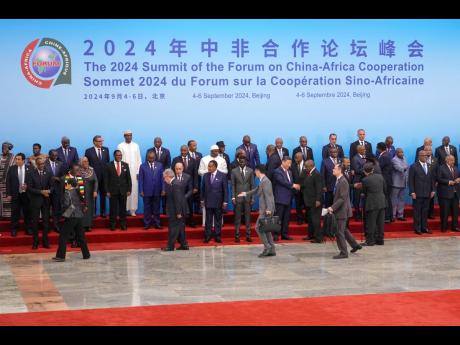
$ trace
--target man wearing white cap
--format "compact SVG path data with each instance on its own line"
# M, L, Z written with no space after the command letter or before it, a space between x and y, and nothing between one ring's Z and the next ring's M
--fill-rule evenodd
M142 163L140 151L138 144L132 141L132 131L127 129L124 133L125 141L119 144L117 148L119 150L122 152L122 160L128 164L131 176L132 184L132 190L131 194L127 199L127 210L132 216L136 216L136 211L138 207L138 175L139 169Z

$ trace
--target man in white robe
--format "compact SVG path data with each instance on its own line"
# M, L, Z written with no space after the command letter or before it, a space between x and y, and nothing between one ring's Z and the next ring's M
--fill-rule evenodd
M132 190L131 194L127 199L127 210L132 216L136 216L136 211L138 207L138 177L139 169L142 163L139 145L132 141L132 131L127 129L124 133L125 141L119 144L117 148L119 150L122 152L122 161L128 164L129 166L132 182Z

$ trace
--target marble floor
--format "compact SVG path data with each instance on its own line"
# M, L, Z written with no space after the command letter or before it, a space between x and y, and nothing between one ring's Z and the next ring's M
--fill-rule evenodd
M322 244L278 244L276 257L257 258L262 249L260 245L225 246L192 248L188 251L163 252L159 250L94 251L90 260L81 260L81 253L68 253L67 261L62 263L51 262L51 254L0 255L0 313L116 307L265 299L414 291L460 289L460 237L453 236L440 238L417 238L386 240L385 246L367 247L345 260L331 260L337 252L335 243L329 242Z

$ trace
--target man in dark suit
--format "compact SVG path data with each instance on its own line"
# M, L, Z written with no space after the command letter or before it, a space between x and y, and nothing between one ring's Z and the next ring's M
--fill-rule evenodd
M254 197L246 198L239 198L238 195L243 192L249 192L255 188L254 173L251 168L246 167L246 158L239 158L239 167L232 170L231 172L232 194L232 203L234 204L235 214L234 220L235 228L235 242L240 243L240 231L242 212L244 212L245 225L246 229L246 242L252 242L251 235L251 205L254 204Z
M300 184L300 177L305 168L305 162L303 158L302 152L297 152L294 157L294 160L290 168L293 176L294 183ZM303 211L305 207L302 192L295 190L294 193L295 202L296 206L296 210L297 224L300 225L307 222L306 214Z
M194 228L196 225L193 220L193 216L192 212L193 208L194 196L198 193L199 189L199 178L198 169L196 165L197 160L192 158L189 153L189 149L187 145L182 145L180 148L180 155L174 158L172 162L172 169L176 172L176 163L182 163L183 168L183 172L190 176L191 184L191 195L187 198L188 206L190 211L188 219L188 225Z
M27 184L28 176L34 168L25 165L26 156L22 153L18 153L15 157L15 164L8 171L6 179L6 196L11 202L12 215L11 218L11 236L16 237L22 210L24 218L24 225L27 234L32 234L32 230L30 226L29 203L29 199L27 191Z
M60 220L62 212L62 193L61 178L67 171L64 170L64 164L58 160L58 154L56 150L50 150L49 153L48 158L45 162L45 168L52 176L52 181L53 187L52 191L50 195L50 199L52 211L53 221L53 226L55 231L58 232L60 231Z
M313 151L308 145L307 147L308 141L306 136L301 136L299 139L299 146L294 149L293 152L293 160L294 158L294 157L297 152L301 152L303 157L303 161L310 160L314 160Z
M390 156L392 160L396 154L396 150L393 144L394 142L393 137L391 136L387 136L385 140L385 144L386 150ZM378 153L376 153L377 158L378 157Z
M166 210L169 219L168 230L168 242L167 247L162 248L163 251L175 251L175 243L179 238L180 244L179 250L190 250L185 237L185 218L189 212L184 190L181 184L177 179L172 169L166 169L163 173L165 184L166 193L168 197L167 199ZM176 166L182 165L180 163Z
M37 158L36 161L37 169L33 170L28 176L27 185L27 192L29 193L31 217L32 218L33 240L33 245L32 249L37 249L39 244L38 229L38 224L41 213L43 223L43 233L42 246L45 248L49 248L48 233L49 227L50 194L53 189L51 175L45 168L45 161L41 158Z
M442 145L436 148L435 155L435 156L438 160L439 164L441 165L445 163L445 159L448 155L452 155L454 157L455 161L455 166L458 167L458 156L456 147L452 145L450 145L450 140L449 136L445 136L442 140Z
M156 229L161 229L160 220L160 200L161 194L164 190L163 181L163 165L159 162L155 161L155 151L150 151L147 155L147 160L140 167L138 177L139 175L139 191L144 203L144 229L147 230L151 227L153 220L153 224Z
M277 156L275 146L271 144L267 146L266 151L268 158L266 165L266 176L271 180L269 181L273 181L273 175L275 170L281 166L281 162L282 162L278 155Z
M193 184L192 177L184 171L184 164L181 162L177 162L174 166L174 170L176 181L181 187L183 190L181 193L183 194L187 202L188 210L190 210L193 193ZM188 222L191 227L197 227L193 221L192 216L189 211L187 214ZM178 236L180 236L180 241L182 238L182 233Z
M105 188L109 199L110 215L110 231L115 231L117 216L119 217L120 221L121 230L127 230L126 215L126 207L127 197L131 195L132 185L131 177L128 163L120 161L122 160L122 152L119 150L114 150L114 161L107 163L104 178Z
M431 233L431 232L427 227L427 219L430 199L431 199L435 196L434 187L434 179L426 161L426 155L425 151L419 151L418 162L412 164L409 170L409 192L413 200L414 218L414 231L421 236L422 232Z
M280 167L275 170L273 174L273 189L275 201L276 215L278 215L281 222L281 238L285 240L292 240L293 238L288 235L288 230L290 218L291 205L293 193L294 190L300 190L300 185L294 183L293 177L290 168L292 162L290 156L285 156ZM274 234L274 240L278 241L278 234Z
M448 217L450 213L452 219L451 230L456 232L460 231L458 227L458 214L460 190L460 177L458 168L455 165L455 157L452 155L448 155L445 159L446 163L441 166L438 171L437 178L438 183L437 187L439 204L440 204L441 222L441 232L447 232L448 224Z
M366 164L365 148L362 144L357 147L357 154L353 157L351 161L351 166L353 179L353 185L360 182L365 175L363 169L365 162ZM353 204L355 215L355 220L363 219L361 213L362 203L361 190L354 187L353 192Z
M110 159L109 149L103 146L104 139L99 135L93 136L93 147L86 149L85 155L88 159L90 165L94 170L96 177L98 181L98 189L100 201L100 217L106 217L106 193L104 181L104 172L107 164L109 163ZM97 208L97 202L94 203L95 208ZM96 215L96 209L94 213Z
M352 215L352 210L349 193L350 189L349 185L346 179L343 175L344 169L343 165L339 164L334 167L333 173L336 178L336 185L334 189L334 197L333 204L328 209L329 213L334 213L337 221L337 231L336 235L337 243L340 253L332 258L337 259L341 259L348 258L347 241L352 248L351 252L353 253L363 248L357 243L347 226L348 220Z
M374 173L374 167L372 163L369 162L364 165L364 172L365 176L360 183L357 183L357 188L361 188L365 196L366 241L362 245L370 246L377 245L384 245L384 223L386 204L385 198L387 186L383 175Z
M349 156L352 158L358 153L357 148L360 145L365 147L365 153L366 157L370 157L370 158L374 157L373 155L372 144L365 140L365 138L366 134L364 129L359 129L357 132L358 140L350 144Z
M205 207L206 214L205 223L205 243L209 242L212 236L212 226L214 222L215 234L215 242L222 243L221 237L222 219L222 209L226 208L227 206L228 184L226 174L223 173L217 170L217 163L215 160L211 160L208 164L208 173L204 174L201 189L201 203L203 207Z
M414 162L417 162L418 160L418 155L419 151L425 150L425 146L432 146L432 139L430 138L425 138L424 141L423 145L417 148L416 151Z
M333 148L337 148L337 156L341 161L344 157L344 152L342 146L337 144L337 136L334 132L329 135L329 144L323 146L322 151L322 158L323 160L329 157L329 150Z
M282 138L279 137L275 139L275 151L278 155L280 159L281 160L282 160L284 156L289 156L289 151L287 148L283 147L283 144L284 142ZM268 154L267 156L267 161L268 159Z
M58 153L58 160L63 163L63 169L65 173L69 170L72 163L78 163L79 159L78 153L76 148L70 146L70 140L68 137L64 136L61 140L61 147L57 148L56 150Z
M190 211L190 215L196 214L200 214L202 213L200 201L201 176L197 173L199 168L202 155L201 153L197 151L197 142L194 140L189 140L187 144L188 146L189 152L189 156L195 161L196 173L198 181L196 193L194 190L193 197L193 207Z
M155 137L154 142L154 147L148 149L146 154L146 158L149 152L154 151L155 153L155 159L156 161L161 163L163 167L163 169L167 169L171 168L171 158L170 151L166 148L162 147L162 141L161 137ZM161 196L161 205L163 212L163 214L166 214L166 195Z
M322 177L323 183L324 181L323 191L325 194L325 207L327 208L331 206L333 202L333 192L335 185L336 179L333 174L333 170L336 164L340 164L341 160L338 156L338 148L331 147L333 148L329 148L329 152L327 158L323 159L321 164L320 173Z
M320 221L323 202L323 183L321 175L315 167L313 160L307 160L305 163L305 168L300 176L300 185L306 211L308 215L308 236L303 239L306 240L311 240L312 243L321 243L323 239L323 233L320 225Z
M245 135L243 138L243 144L236 148L238 149L242 149L246 152L247 166L248 166L254 171L255 167L260 164L260 158L259 153L257 147L257 145L251 143L251 139L249 135Z
M431 146L426 145L424 149L426 156L426 162L430 171L436 187L437 183L437 175L439 168L441 164L437 158L433 156L432 146ZM435 219L435 210L434 212L435 197L434 197L430 199L428 214L428 219Z
M385 181L386 185L385 194L386 204L387 206L385 210L385 223L389 223L393 221L393 208L391 198L391 192L393 167L392 156L391 152L387 150L387 145L380 141L377 145L377 154L379 165L381 170L381 174Z
M216 144L219 148L219 156L220 156L225 159L227 165L228 171L227 177L230 177L231 172L230 167L231 165L229 155L225 153L225 149L226 145L225 145L224 141L220 141L216 142Z

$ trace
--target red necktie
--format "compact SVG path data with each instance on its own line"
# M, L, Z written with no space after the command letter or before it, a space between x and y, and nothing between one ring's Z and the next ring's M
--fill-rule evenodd
M117 175L120 176L121 172L120 162L117 162Z

